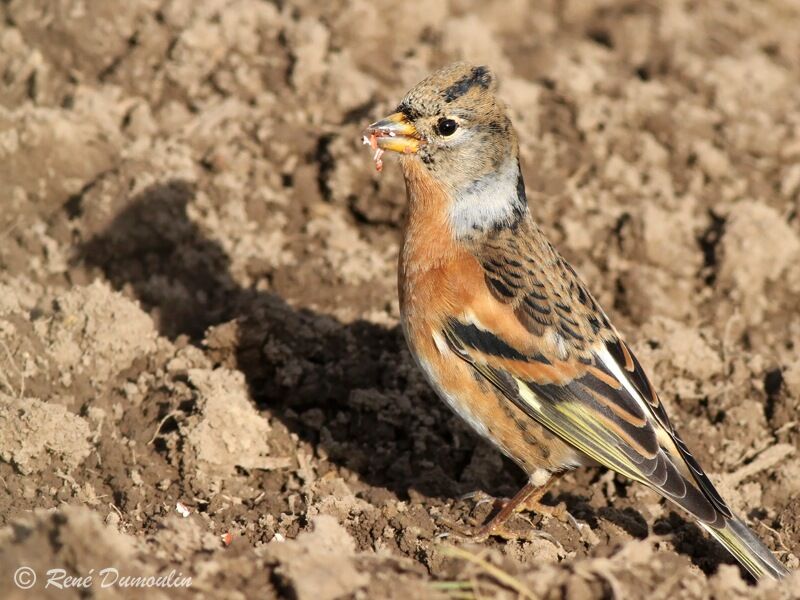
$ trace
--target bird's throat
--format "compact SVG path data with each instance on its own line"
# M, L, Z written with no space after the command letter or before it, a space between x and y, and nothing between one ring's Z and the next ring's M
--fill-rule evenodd
M414 270L425 270L441 266L464 251L454 238L449 221L448 207L452 202L447 191L428 171L419 161L412 158L405 158L402 163L408 201L408 211L403 231L403 239L400 260L400 268L406 272Z
M523 180L518 160L510 157L498 169L477 177L467 184L453 190L453 199L449 208L448 217L453 234L458 239L469 239L487 232L516 225L524 217L528 210Z

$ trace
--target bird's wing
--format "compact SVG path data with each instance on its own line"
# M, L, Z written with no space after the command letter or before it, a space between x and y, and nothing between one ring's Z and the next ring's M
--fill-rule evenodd
M562 259L530 221L519 230L509 229L493 232L473 253L483 268L483 288L471 296L465 305L443 324L442 333L452 350L495 386L524 413L597 462L650 487L688 511L756 577L782 578L789 572L745 524L732 513L670 423L663 406L638 360L568 263Z
M731 512L666 419L660 404L656 407L646 401L634 380L643 373L637 362L630 371L616 359L615 353L624 353L636 360L623 341L607 342L593 350L591 361L574 359L563 361L540 354L523 354L507 344L496 334L464 320L450 319L443 333L453 351L470 364L524 412L558 436L599 463L654 488L709 525L721 527Z
M711 527L721 527L732 513L672 426L660 401L636 356L609 323L607 317L573 270L536 230L506 239L488 240L476 257L484 269L486 294L445 323L443 333L452 350L501 390L505 396L533 419L599 463L653 488Z

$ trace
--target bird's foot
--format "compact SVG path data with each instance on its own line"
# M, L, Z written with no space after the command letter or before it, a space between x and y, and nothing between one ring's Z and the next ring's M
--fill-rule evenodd
M493 510L499 510L510 501L508 498L495 497L481 490L476 490L462 495L458 499L464 501L469 500L473 501L473 511L484 504L491 504Z
M507 528L505 523L496 523L494 518L481 526L472 527L443 518L438 518L437 523L449 530L438 535L438 537L445 537L465 542L476 543L483 543L491 537L497 537L510 541L528 537L527 533L513 531Z
M555 506L544 505L540 502L549 487L550 481L547 485L535 486L529 481L512 499L498 499L480 491L472 492L461 497L461 499L476 499L476 507L488 502L492 502L493 508L499 511L483 525L477 528L470 529L450 521L439 520L452 532L444 535L457 537L474 542L480 542L494 536L509 540L524 538L530 538L530 529L528 534L522 534L509 530L506 526L507 521L518 512L532 512L542 515L555 518L564 523L570 522L580 531L580 527L567 510L563 502ZM534 528L529 519L523 517L529 524ZM534 537L541 537L534 532Z
M533 494L524 500L513 505L513 510L511 514L516 514L524 512L528 512L556 519L561 522L574 521L574 519L568 512L565 503L561 502L554 506L548 505L541 503L541 499L544 494ZM515 502L516 498L513 499L501 497L495 497L481 490L477 490L465 494L459 497L459 500L474 500L473 511L484 504L490 503L495 511L503 512L503 509Z
M574 521L574 517L568 512L565 503L561 502L554 506L548 505L541 503L539 498L532 498L518 507L518 512L530 512L555 519L563 523Z

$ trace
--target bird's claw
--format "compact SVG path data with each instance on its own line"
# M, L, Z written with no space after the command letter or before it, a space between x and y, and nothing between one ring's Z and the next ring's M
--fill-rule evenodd
M577 523L574 518L567 510L566 505L562 502L554 506L543 504L537 501L520 507L519 512L523 511L535 513L547 517L554 518L559 521L565 523L571 520L575 524Z
M441 518L437 519L438 524L448 529L448 531L438 534L437 537L446 537L472 543L483 543L491 537L500 537L507 540L518 539L520 535L510 531L502 525L496 526L492 526L491 521L483 526L472 528L448 519Z
M492 504L493 508L498 509L505 505L510 500L507 498L501 498L495 497L481 490L476 490L464 494L459 497L459 500L464 501L469 500L473 500L474 502L473 510L485 504L490 503Z

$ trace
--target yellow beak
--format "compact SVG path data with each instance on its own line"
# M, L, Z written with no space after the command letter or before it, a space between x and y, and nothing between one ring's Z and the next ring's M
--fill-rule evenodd
M414 126L400 111L370 125L364 132L365 140L382 150L391 151L407 154L416 153L422 142Z

